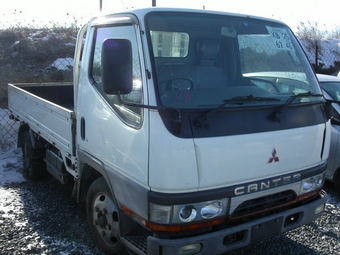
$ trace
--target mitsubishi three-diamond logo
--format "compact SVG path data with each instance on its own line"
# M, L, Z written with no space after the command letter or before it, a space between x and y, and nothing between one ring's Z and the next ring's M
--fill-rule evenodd
M276 152L275 148L273 148L272 155L273 156L269 158L267 163L269 164L270 163L275 162L279 162L279 159L276 155L277 152Z

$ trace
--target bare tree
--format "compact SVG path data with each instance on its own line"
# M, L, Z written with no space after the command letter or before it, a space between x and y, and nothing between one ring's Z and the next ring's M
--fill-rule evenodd
M326 38L329 33L326 27L323 28L325 29L320 29L319 27L319 23L315 22L313 23L309 21L308 20L307 24L304 22L300 22L300 23L297 27L297 37L306 39L307 38L314 40L321 40Z
M337 26L332 32L331 34L331 38L336 39L340 39L340 26Z
M320 41L325 39L329 33L328 32L327 28L321 29L320 30L319 25L317 22L311 23L313 22L308 21L307 24L304 22L300 22L300 23L297 27L297 37L304 43L302 43L305 49L310 62L311 62L315 69L315 71L321 71L318 69L322 69L322 66L319 66L320 53L321 55L322 53L322 49Z

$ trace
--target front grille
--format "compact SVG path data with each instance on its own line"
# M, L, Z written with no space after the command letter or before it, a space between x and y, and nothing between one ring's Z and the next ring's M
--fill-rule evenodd
M272 209L270 208L275 208L281 205L283 206L290 202L294 201L296 198L296 196L294 192L290 190L286 191L285 191L257 198L245 201L237 207L231 215L232 218L236 218L241 216L254 214L254 213L266 211Z

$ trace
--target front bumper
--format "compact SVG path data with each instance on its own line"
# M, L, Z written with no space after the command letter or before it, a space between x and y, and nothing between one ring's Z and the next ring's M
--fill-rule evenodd
M317 200L310 203L272 215L226 229L215 232L187 238L177 239L162 239L150 236L147 239L147 255L169 255L178 254L179 249L186 245L195 244L199 243L201 247L200 253L195 253L201 255L205 254L209 255L214 254L222 254L232 250L247 246L251 244L277 235L309 223L321 216L323 210L316 214L314 213L316 209L323 205L324 207L326 203L325 191Z

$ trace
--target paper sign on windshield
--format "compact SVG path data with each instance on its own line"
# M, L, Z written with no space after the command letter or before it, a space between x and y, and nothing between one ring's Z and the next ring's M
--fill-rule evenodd
M286 30L287 29L281 28L275 28L267 26L267 29L271 37L275 47L279 50L294 50L292 46L291 41L289 35Z

